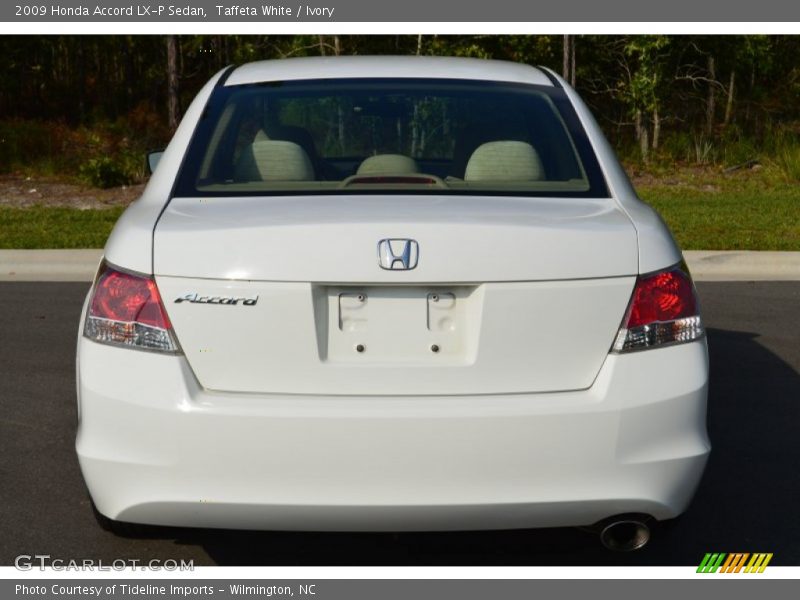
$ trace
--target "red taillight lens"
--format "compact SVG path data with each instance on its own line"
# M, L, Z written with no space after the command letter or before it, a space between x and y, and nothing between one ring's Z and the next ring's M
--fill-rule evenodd
M628 328L636 327L658 321L664 322L697 315L697 307L692 283L687 274L677 269L640 278L637 282L632 299L627 324Z
M161 302L159 293L155 282L151 277L123 272L106 266L102 268L95 284L84 330L84 334L89 338L101 342L161 351L175 352L177 347L172 334L170 322Z
M686 266L682 266L650 275L639 276L629 306L612 349L617 352L641 349L668 344L697 340L705 334L700 316L694 287Z
M90 308L90 316L94 316L119 321L131 322L136 321L154 327L169 328L169 321L161 305L158 290L153 280L110 269L106 269L99 277Z

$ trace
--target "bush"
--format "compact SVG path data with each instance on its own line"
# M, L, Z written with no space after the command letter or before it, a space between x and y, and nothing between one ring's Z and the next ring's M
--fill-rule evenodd
M121 159L107 156L96 158L91 158L80 166L80 177L87 183L95 187L106 188L117 187L123 185L128 185L135 180Z
M102 121L89 126L72 126L63 122L26 119L0 119L0 173L13 173L35 177L52 177L82 182L93 186L106 188L140 182L145 178L144 166L146 151L164 146L169 134L165 126L160 125L158 119L140 106L128 115L115 121Z

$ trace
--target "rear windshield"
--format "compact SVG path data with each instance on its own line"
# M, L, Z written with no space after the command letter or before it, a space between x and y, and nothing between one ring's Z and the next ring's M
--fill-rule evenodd
M180 174L176 196L226 196L295 194L412 193L602 197L608 195L593 151L564 92L554 87L474 81L420 79L334 79L217 87L195 133Z

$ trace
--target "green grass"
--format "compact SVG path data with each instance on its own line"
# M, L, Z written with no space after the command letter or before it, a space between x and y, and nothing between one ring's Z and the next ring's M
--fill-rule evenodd
M735 176L713 176L693 182L682 181L671 185L660 183L639 187L638 191L641 197L658 211L669 225L680 246L685 250L771 250L800 251L800 184L757 174L743 173Z
M37 206L30 208L20 208L0 207L0 248L7 249L72 248L102 248L113 226L123 209L118 207L98 210L83 210L67 208L54 208Z

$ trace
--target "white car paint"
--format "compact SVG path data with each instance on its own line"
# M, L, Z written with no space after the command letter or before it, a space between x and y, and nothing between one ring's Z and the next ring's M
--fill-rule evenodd
M454 79L485 80L542 85L551 85L549 78L540 69L527 65L505 61L487 61L450 57L420 56L416 57L398 56L339 56L335 57L313 57L255 62L238 67L225 82L228 86L274 81L313 80L335 78L416 78L420 77Z
M105 260L116 267L154 277L182 349L178 354L161 354L100 344L82 335L78 339L79 461L97 510L111 519L136 523L263 529L348 530L431 530L586 525L620 513L642 513L666 520L684 512L699 482L710 447L705 429L708 366L705 340L623 354L609 353L639 275L673 267L682 257L662 219L639 199L586 105L562 78L528 66L469 59L375 57L275 60L238 67L224 82L228 86L275 80L357 77L474 79L563 86L592 145L610 193L608 198L542 198L449 196L433 203L429 197L397 196L171 198L173 187L194 131L222 72L213 77L192 103L144 192L122 215L105 247ZM421 248L418 268L397 272L378 269L374 247L379 239L412 236ZM203 299L258 298L254 304L225 306L178 300L194 294Z
M202 198L175 198L160 218L154 239L154 274L159 275L229 279L366 283L462 283L466 282L567 280L635 275L638 271L636 230L627 216L609 199L559 199L499 198L449 196L433 203L429 196L366 195L345 197L332 202L328 196L312 196L299 202L294 197ZM382 237L410 235L419 242L424 258L415 269L400 273L387 270L376 271L374 247ZM253 253L265 259L253 261Z
M135 523L274 530L444 530L544 527L590 524L618 513L636 512L667 520L684 512L700 480L709 448L704 429L708 368L704 343L694 343L645 352L609 356L592 387L582 391L542 394L427 396L361 396L218 393L201 388L184 358L158 355L82 342L79 349L82 414L77 443L82 472L98 509L112 518ZM679 376L662 376L665 363Z

